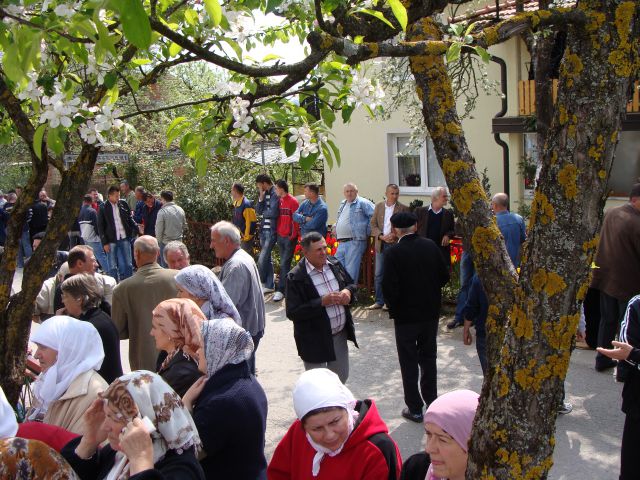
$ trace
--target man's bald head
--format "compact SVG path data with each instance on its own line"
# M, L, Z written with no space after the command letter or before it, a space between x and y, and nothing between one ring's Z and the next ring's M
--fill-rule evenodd
M498 212L508 210L509 202L509 196L505 193L497 193L492 197L491 204L492 208L494 212Z
M160 251L157 239L148 235L141 235L134 243L134 254L137 266L139 267L148 264L156 262Z

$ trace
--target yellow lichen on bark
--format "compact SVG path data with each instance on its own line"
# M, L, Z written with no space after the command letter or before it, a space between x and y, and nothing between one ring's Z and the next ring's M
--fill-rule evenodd
M561 65L561 69L563 73L566 78L566 83L569 88L573 87L574 81L581 73L584 67L582 62L580 58L574 53L566 53L564 57Z
M447 122L445 126L446 132L452 135L461 135L462 133L462 128L460 124L456 122Z
M575 334L579 318L579 312L573 315L561 316L559 320L554 322L550 321L542 322L541 329L542 333L546 337L549 344L554 349L559 350L562 348L568 348Z
M451 178L457 174L458 172L463 171L469 168L468 164L461 160L454 161L449 158L445 158L443 162L443 172L446 178Z
M509 390L510 384L510 382L508 377L504 372L500 372L499 384L498 397L503 397L507 395Z
M530 226L534 226L538 219L543 225L545 225L555 220L555 212L546 195L536 190L532 203L531 208Z
M496 44L498 42L499 36L498 29L495 27L488 27L483 30L485 41L487 45L488 46Z
M568 122L568 118L569 118L565 107L561 104L558 105L559 117L559 121L560 125L564 125Z
M486 194L482 186L476 177L462 186L461 188L454 192L454 202L456 207L461 213L465 215L469 213L473 205L473 203L479 200L487 201Z
M553 272L549 272L541 268L532 275L532 288L538 293L544 291L550 297L566 289L566 284L561 276Z
M599 178L604 180L606 177L606 171L604 170L599 170L598 172L598 176Z
M633 49L633 42L629 42L629 33L631 29L631 22L634 14L635 6L635 2L628 1L622 3L616 8L615 19L616 30L618 34L619 42L618 47L609 54L608 61L614 68L615 73L621 77L630 77L636 67L637 58L633 61L634 54Z
M589 157L595 161L600 162L604 151L605 146L604 143L604 139L602 135L598 135L596 139L596 144L591 146L588 151Z
M535 359L531 359L526 367L521 369L517 369L514 376L515 381L519 385L522 390L527 390L534 386L534 379L532 373L537 363Z
M489 305L488 312L486 322L486 328L487 332L492 333L497 333L499 329L498 330L498 325L496 319L499 314L499 308L494 305Z
M514 305L510 310L509 319L512 328L516 337L529 339L533 338L533 324L532 320L528 318L526 314L518 305Z
M577 295L576 297L578 301L583 301L586 297L590 284L590 280L586 282L582 283L578 290Z
M475 229L472 236L473 253L486 259L490 257L491 253L495 251L495 248L493 242L501 236L497 225L494 224L490 227L484 227L480 226ZM458 204L456 201L456 207Z
M574 164L568 163L558 172L558 181L562 186L565 197L569 200L573 200L577 195L577 179L578 169Z

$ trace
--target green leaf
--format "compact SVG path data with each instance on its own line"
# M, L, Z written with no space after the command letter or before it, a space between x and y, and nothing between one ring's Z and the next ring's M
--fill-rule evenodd
M113 72L109 72L104 78L104 83L105 87L109 89L113 88L116 84L117 79L117 75Z
M198 25L199 21L198 15L196 11L192 9L186 9L184 13L185 21L186 19L187 23L193 26Z
M448 63L451 63L457 61L460 56L460 55L462 44L458 43L453 43L449 48L447 51L446 55L446 59Z
M238 60L242 62L242 56L243 52L242 49L237 42L233 39L226 37L221 40L223 40L233 49L236 54Z
M304 169L302 170L308 170L313 167L313 166L319 155L319 152L315 152L317 153L310 154L305 157L300 157L299 162L300 166Z
M276 8L282 4L282 0L267 0L267 2L265 12L267 14L274 11Z
M334 168L333 167L333 159L331 149L325 142L321 146L322 152L325 160L330 169Z
M281 135L280 142L281 147L285 152L286 156L289 157L294 154L297 148L297 144L289 141L289 136L290 132L287 130Z
M460 24L450 24L449 26L452 31L455 35L456 36L460 37L462 33L464 28L464 25Z
M151 63L151 60L143 58L135 58L131 60L131 64L132 63L139 66L147 65L147 64Z
M204 154L204 150L200 150L195 159L195 166L198 177L202 177L206 174L208 163L207 159Z
M408 18L406 9L400 0L387 0L387 3L390 7L395 17L398 21L403 31L406 31L407 24Z
M331 128L336 118L335 113L329 108L322 108L320 113L323 120L326 125L330 128Z
M362 44L364 40L364 36L360 35L357 35L354 39L354 43L357 44Z
M464 35L466 36L471 34L472 30L473 30L477 23L478 22L471 22L473 23L469 24L465 31Z
M47 143L49 147L53 150L56 155L60 155L64 150L64 144L60 137L60 127L53 129L49 129L47 136Z
M262 62L266 62L272 60L284 58L281 56L276 54L270 53L271 54L267 54L262 60Z
M142 0L111 0L111 5L118 11L124 34L128 41L140 49L145 50L149 48L151 44L151 38L152 32L148 16L144 8Z
M329 140L325 143L328 143L331 148L333 152L334 157L338 166L342 165L341 164L341 158L339 150L335 144L332 140Z
M2 61L5 73L10 80L16 83L20 83L22 79L26 77L25 73L21 67L20 59L17 44L12 44L5 47L3 54Z
M175 43L171 43L171 45L169 47L169 53L170 57L174 57L176 56L182 51L183 47Z
M475 47L476 52L481 58L484 63L489 63L491 59L491 55L487 50L482 47L478 46Z
M204 0L205 9L207 13L213 22L214 26L219 25L222 17L222 10L218 0Z
M390 27L395 28L385 17L382 12L377 11L363 8L361 8L356 10L355 9L354 13L364 13L368 15L372 16L382 21Z
M34 152L38 159L42 160L42 143L44 134L46 130L47 124L43 122L36 130L34 134L33 140L33 144Z
M117 58L118 56L115 49L114 44L111 39L109 31L99 18L98 8L97 10L96 8L93 18L95 24L98 32L98 37L99 39L96 45L96 56L99 61L103 58L99 53L100 48L109 52L113 56Z
M347 106L343 108L341 113L342 117L344 123L348 123L353 112L355 108L354 106Z

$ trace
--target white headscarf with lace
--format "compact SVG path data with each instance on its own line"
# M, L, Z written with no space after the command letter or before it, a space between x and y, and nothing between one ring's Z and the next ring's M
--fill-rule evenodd
M203 322L202 327L202 334L207 367L207 378L211 377L218 371L228 364L238 364L250 359L253 352L254 346L250 333L239 326L230 318L222 318L224 319L212 320Z
M175 278L175 280L179 287L187 291L195 297L207 301L200 307L208 320L230 317L239 325L242 325L240 314L220 281L214 273L209 269L201 265L191 265L179 271Z
M104 353L103 346L99 333L91 323L66 316L53 316L42 323L38 329L31 337L31 341L57 351L57 362L40 374L34 384L33 391L35 402L34 406L29 414L29 419L35 420L41 418L46 412L51 404L59 399L67 390L72 382L80 375L90 370L99 370L104 360Z
M329 407L341 407L348 413L348 434L351 434L359 414L354 408L357 402L350 390L343 385L336 373L324 368L316 368L304 372L297 381L293 391L293 401L296 414L300 422L308 414L318 409ZM314 442L307 432L307 439L316 452L312 465L312 473L314 477L318 475L322 461L325 455L334 456L338 455L342 450L346 441L337 449L332 451Z
M147 417L153 424L155 431L150 434L152 439L154 464L163 459L168 450L175 450L179 453L194 446L198 451L202 445L196 427L190 414L184 406L180 397L158 374L143 370L138 370L120 377L112 382L106 391L100 395L117 414L119 418L128 422L135 418L142 418ZM108 475L107 480L121 480L129 478L129 459L121 452L117 452L114 465Z

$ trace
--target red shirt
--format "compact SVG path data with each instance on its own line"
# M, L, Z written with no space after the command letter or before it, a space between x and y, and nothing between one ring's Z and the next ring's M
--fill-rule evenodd
M299 229L299 225L293 221L293 214L299 208L299 203L295 197L287 193L285 196L280 198L279 203L279 215L277 221L277 235L284 237L288 237L292 240L298 238Z

